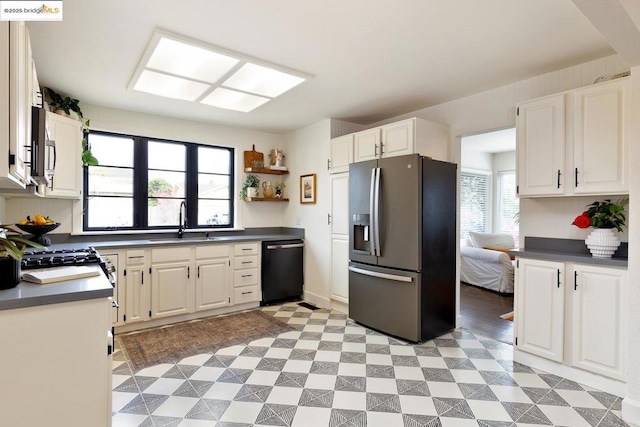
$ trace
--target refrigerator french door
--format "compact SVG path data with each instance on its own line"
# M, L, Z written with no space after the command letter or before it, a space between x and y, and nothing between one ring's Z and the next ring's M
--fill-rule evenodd
M349 315L355 321L383 332L416 342L432 338L455 328L455 308L456 164L437 161L416 154L351 164L349 178L350 244L349 251Z

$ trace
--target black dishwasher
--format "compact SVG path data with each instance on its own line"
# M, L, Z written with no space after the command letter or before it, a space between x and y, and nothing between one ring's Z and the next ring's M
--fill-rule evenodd
M297 239L292 240L272 241L266 241L262 243L262 269L261 273L262 291L262 300L261 305L302 298L304 278L303 273L303 253L304 245L303 240Z

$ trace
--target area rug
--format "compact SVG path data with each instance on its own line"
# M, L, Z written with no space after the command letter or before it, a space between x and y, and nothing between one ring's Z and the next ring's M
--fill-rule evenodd
M499 316L501 318L505 320L513 321L514 313L513 311Z
M255 310L224 316L214 317L175 324L131 334L119 336L122 345L135 371L161 363L174 363L186 357L209 352L213 353L220 349L239 344L246 344L256 339L275 336L295 329L270 315L259 310Z

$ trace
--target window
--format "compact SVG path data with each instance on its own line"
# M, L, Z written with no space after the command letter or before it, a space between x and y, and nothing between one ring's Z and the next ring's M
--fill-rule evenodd
M461 229L460 234L460 238L469 238L469 232L490 232L491 228L491 176L488 174L461 172L461 188L460 225Z
M88 141L94 154L101 163L97 166L85 167L83 230L112 230L129 229L136 230L174 228L178 226L180 203L185 200L187 207L187 223L190 228L207 227L229 228L233 226L233 167L234 149L230 148L115 134L95 131L90 131Z
M519 242L519 200L516 195L516 178L515 171L500 171L498 174L498 218L499 232L512 234L515 242Z

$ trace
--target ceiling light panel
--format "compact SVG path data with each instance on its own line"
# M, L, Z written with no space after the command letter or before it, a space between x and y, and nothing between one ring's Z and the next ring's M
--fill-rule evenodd
M269 101L271 99L236 91L223 88L217 88L200 102L216 107L221 108L244 112L248 112L256 108Z
M303 78L262 66L251 63L247 63L222 84L223 86L270 97L276 97L305 81Z
M215 83L232 69L239 61L238 59L218 53L193 45L162 37L159 41L147 64L147 68L155 69L161 71L184 77L207 82Z
M144 70L141 74L133 89L139 91L161 96L189 101L196 101L206 91L211 87L205 84L152 71Z

